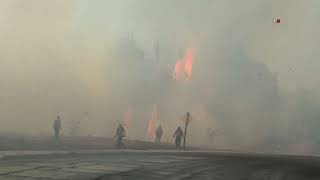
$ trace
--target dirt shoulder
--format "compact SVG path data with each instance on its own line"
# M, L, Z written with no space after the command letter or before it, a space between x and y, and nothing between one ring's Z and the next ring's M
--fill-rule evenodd
M114 144L115 140L112 138L99 137L79 136L64 136L60 137L59 141L55 140L53 137L47 136L0 136L0 151L17 150L99 150L114 149L115 145ZM157 144L152 142L148 142L135 140L128 140L126 142L128 149L144 150L161 149L174 149L173 144L167 143L163 143Z

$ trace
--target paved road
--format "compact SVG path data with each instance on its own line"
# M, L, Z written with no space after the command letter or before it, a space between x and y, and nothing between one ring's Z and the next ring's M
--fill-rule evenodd
M193 179L200 180L253 180L257 179L262 180L320 180L320 163L318 158L310 157L295 157L279 156L257 155L218 153L213 153L195 152L191 153L163 152L125 152L117 153L113 152L73 154L47 155L35 155L0 159L0 180L40 180L44 179L67 180L73 179L80 180L122 180L126 179L139 180L165 179L166 180L189 180Z

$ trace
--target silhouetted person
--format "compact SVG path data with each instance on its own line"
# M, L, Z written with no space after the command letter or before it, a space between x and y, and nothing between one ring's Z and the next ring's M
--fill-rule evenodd
M181 141L183 137L183 132L180 126L176 129L176 130L173 137L175 138L175 144L177 149L180 149Z
M61 132L61 123L60 116L57 116L57 118L54 122L53 126L55 137L58 141L60 130Z
M119 125L116 132L115 136L116 140L116 147L118 148L122 148L124 147L123 140L123 139L125 136L126 135L124 127L120 124Z
M160 143L162 135L163 135L163 130L161 124L157 129L155 134L156 136L155 142L158 143Z

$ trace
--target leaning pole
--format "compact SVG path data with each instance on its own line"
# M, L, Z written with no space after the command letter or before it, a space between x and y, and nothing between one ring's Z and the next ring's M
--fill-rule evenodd
M186 149L186 145L187 133L187 129L189 122L190 118L190 114L191 113L187 112L187 116L185 124L184 137L183 148Z

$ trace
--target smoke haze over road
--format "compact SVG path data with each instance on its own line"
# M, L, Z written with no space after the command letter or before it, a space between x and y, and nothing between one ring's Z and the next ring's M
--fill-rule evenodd
M2 0L0 4L0 80L1 84L0 103L0 132L47 134L52 133L52 122L57 115L61 116L63 124L73 120L81 121L79 135L113 136L118 123L131 119L127 138L147 140L147 126L156 104L158 112L154 127L161 123L164 129L164 140L171 142L174 130L178 125L182 126L185 113L190 110L192 116L189 138L191 144L200 145L213 144L208 139L208 128L220 130L214 142L217 147L237 148L279 144L292 151L312 151L320 136L318 130L320 114L317 108L320 104L319 62L319 33L320 29L318 8L320 4L317 0L246 0L242 1L222 0L165 0L161 1L139 0L126 0L122 1L110 0L76 0L61 1L39 0ZM185 81L176 81L173 76L175 64L181 59L189 48L195 49L192 65L192 75ZM274 24L272 20L281 16L281 24ZM67 129L63 129L63 133L67 134Z

